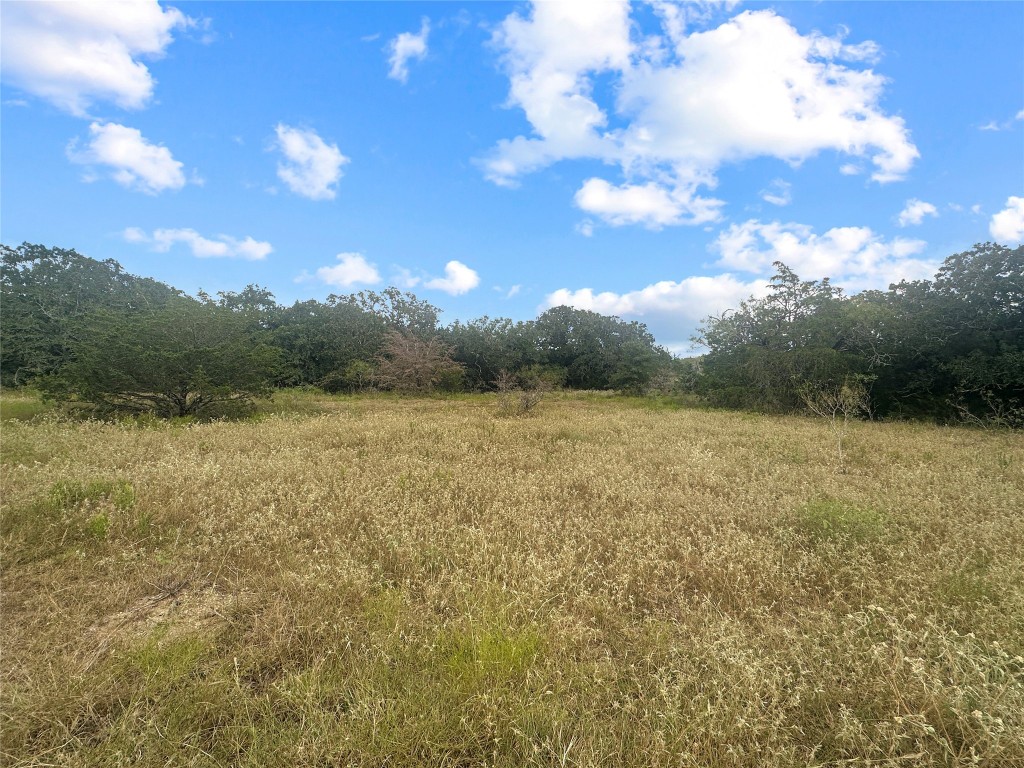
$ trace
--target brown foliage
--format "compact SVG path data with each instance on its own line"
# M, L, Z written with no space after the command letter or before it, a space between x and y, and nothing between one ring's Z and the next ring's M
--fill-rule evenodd
M382 356L377 360L376 384L383 389L407 393L422 393L440 389L455 389L462 376L463 366L452 359L453 350L437 338L424 339L408 333L392 331L387 335Z

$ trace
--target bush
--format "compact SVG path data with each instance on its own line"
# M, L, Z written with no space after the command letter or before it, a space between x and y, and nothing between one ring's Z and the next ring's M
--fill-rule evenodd
M493 384L497 392L498 400L498 411L500 416L523 416L533 412L551 388L549 384L542 378L527 377L525 383L521 377L517 377L502 369L498 374Z

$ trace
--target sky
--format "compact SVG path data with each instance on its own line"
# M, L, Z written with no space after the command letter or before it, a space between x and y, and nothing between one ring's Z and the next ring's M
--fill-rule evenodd
M10 246L26 242L76 250L195 294L265 286L284 304L394 285L440 306L444 323L487 316L527 320L560 303L643 322L674 354L693 354L690 337L702 319L762 293L779 260L805 279L830 278L850 293L933 276L945 257L990 240L1014 247L1024 239L1024 2L556 2L524 3L156 2L152 0L51 3L4 0L0 6L0 240Z

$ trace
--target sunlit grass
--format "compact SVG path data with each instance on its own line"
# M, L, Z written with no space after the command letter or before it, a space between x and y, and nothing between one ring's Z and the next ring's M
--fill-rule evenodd
M827 428L817 421L686 409L676 403L579 394L552 395L528 418L499 418L492 395L407 400L389 396L333 397L298 391L280 394L251 421L167 425L83 422L42 415L3 423L3 673L0 711L6 765L583 766L1013 765L1024 760L1024 451L1020 434L900 424L855 424L841 473Z

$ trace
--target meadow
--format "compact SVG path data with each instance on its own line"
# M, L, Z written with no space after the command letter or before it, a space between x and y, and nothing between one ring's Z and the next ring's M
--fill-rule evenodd
M688 408L662 400L579 393L552 393L528 418L503 417L490 395L445 398L339 397L285 391L252 420L214 423L82 421L64 418L27 395L5 393L2 402L2 676L0 736L6 766L148 766L1005 766L1024 765L1024 440L1020 433L902 423L854 423L847 437L843 467L824 421Z

